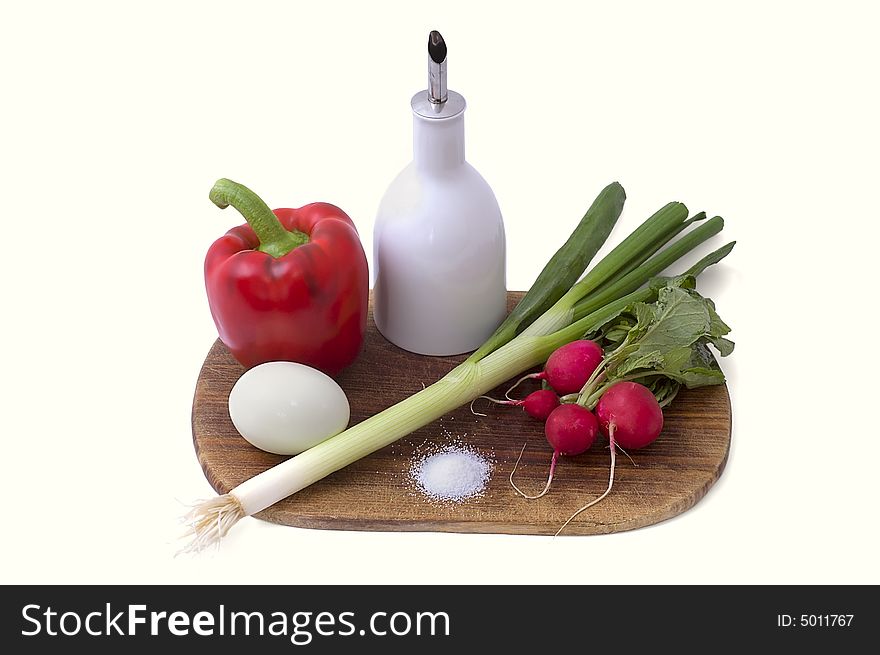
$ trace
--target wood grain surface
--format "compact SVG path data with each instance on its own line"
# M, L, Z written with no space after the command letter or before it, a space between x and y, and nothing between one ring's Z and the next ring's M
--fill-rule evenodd
M257 514L258 518L285 525L325 529L531 534L554 534L574 510L604 491L608 480L609 452L600 441L584 455L561 459L551 491L540 500L526 500L513 492L507 478L523 444L528 442L516 478L521 488L536 493L545 483L551 453L540 425L517 408L501 407L480 401L476 408L489 416L473 416L467 405ZM665 427L659 439L647 448L631 453L634 463L618 455L615 486L607 499L578 516L562 535L581 535L617 532L654 524L682 513L701 499L723 471L729 451L731 428L730 403L726 385L681 392L665 413ZM192 413L193 439L197 456L209 482L218 493L225 493L245 480L285 459L253 448L237 433L228 415L227 399L233 385L244 371L218 339L208 353L197 382ZM364 350L358 361L337 379L350 400L352 425L394 404L441 377L465 357L428 357L410 354L389 343L377 331L371 315ZM491 458L495 466L484 496L454 504L434 502L416 490L409 473L413 460L454 440L460 441ZM523 294L511 291L508 302L511 307ZM492 395L502 396L505 384Z

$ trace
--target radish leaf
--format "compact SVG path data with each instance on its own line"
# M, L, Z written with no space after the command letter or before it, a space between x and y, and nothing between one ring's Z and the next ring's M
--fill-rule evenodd
M724 383L725 377L708 346L713 345L723 357L733 351L734 343L723 336L730 332L730 327L718 316L713 301L700 295L692 286L695 277L689 274L670 278L654 278L649 286L655 293L653 300L633 303L588 336L599 341L606 353L602 366L605 376L598 376L582 392L581 396L592 408L606 389L616 382L624 380L637 380L650 388L661 404L669 404L681 385L690 388Z

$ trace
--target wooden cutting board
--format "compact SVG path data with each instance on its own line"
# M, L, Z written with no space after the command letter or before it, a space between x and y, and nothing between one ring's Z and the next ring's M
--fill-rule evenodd
M519 487L536 494L546 480L551 452L539 423L517 408L501 407L480 401L476 408L489 416L474 416L466 406L355 463L256 515L261 519L286 525L325 529L531 534L553 535L575 510L604 491L608 481L609 451L599 442L584 455L561 459L551 491L540 500L527 500L514 493L507 479L523 444L528 442L516 476ZM650 447L631 453L634 463L619 454L613 493L570 523L562 535L580 535L618 532L654 524L682 513L701 499L723 471L729 451L731 428L730 402L726 385L681 392L665 413L664 433ZM227 399L233 385L244 371L218 339L208 353L197 382L192 413L194 447L207 479L218 493L226 493L236 485L285 459L253 448L236 432L227 412ZM337 379L350 400L352 425L384 409L442 377L465 357L429 357L410 354L389 343L376 329L371 313L362 356ZM413 459L456 439L490 457L494 467L485 495L455 504L433 502L416 490L409 474ZM508 294L510 308L523 295L520 291ZM508 384L491 394L499 398Z

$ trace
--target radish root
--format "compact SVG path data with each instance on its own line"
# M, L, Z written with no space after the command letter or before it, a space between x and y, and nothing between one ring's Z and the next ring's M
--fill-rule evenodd
M486 416L488 415L478 412L476 412L473 407L475 401L479 399L484 399L489 401L495 404L504 405L518 405L522 404L522 401L512 400L511 399L505 400L500 400L484 395L478 397L471 401L470 406L470 410L472 414L479 416Z
M584 511L603 500L612 490L614 480L616 457L616 450L614 436L614 425L609 426L609 436L611 459L610 473L608 486L602 495L586 504L571 515L555 534L554 537L558 536L572 520Z
M181 549L178 553L198 553L211 546L217 544L240 519L244 517L245 513L238 499L230 494L225 494L220 496L199 502L184 516L184 520L189 526L189 530L182 536L191 538L188 544Z
M549 491L553 478L558 459L559 451L554 451L551 461L549 476L545 486L539 494L535 495L527 495L515 484L513 477L523 455L527 442L524 445L510 474L509 479L511 486L522 496L527 499L537 499L542 497Z
M471 401L470 406L470 410L472 414L473 415L478 416L485 417L489 416L487 414L475 411L473 406L475 401L480 398L478 397Z
M543 372L539 372L526 375L521 378L512 386L505 392L505 396L507 400L514 401L515 399L510 396L510 393L516 389L521 383L529 379L543 379L547 376Z
M632 465L637 468L639 466L628 453L623 447L618 444L616 444L616 448L624 454L629 460Z

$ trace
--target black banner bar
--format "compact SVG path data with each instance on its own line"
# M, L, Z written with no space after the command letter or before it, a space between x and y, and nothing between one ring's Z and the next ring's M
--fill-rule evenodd
M586 651L616 645L626 653L639 648L669 647L686 652L719 648L787 647L844 648L875 642L880 633L876 588L867 586L506 586L386 586L182 586L8 586L2 588L0 645L16 647L12 652L62 653L76 647L87 648L89 653L116 653L128 646L147 646L171 653L199 646L237 651L255 645L261 653L344 652L381 648L383 652L448 652L452 648L476 651L488 644L493 650L550 652L573 647Z

